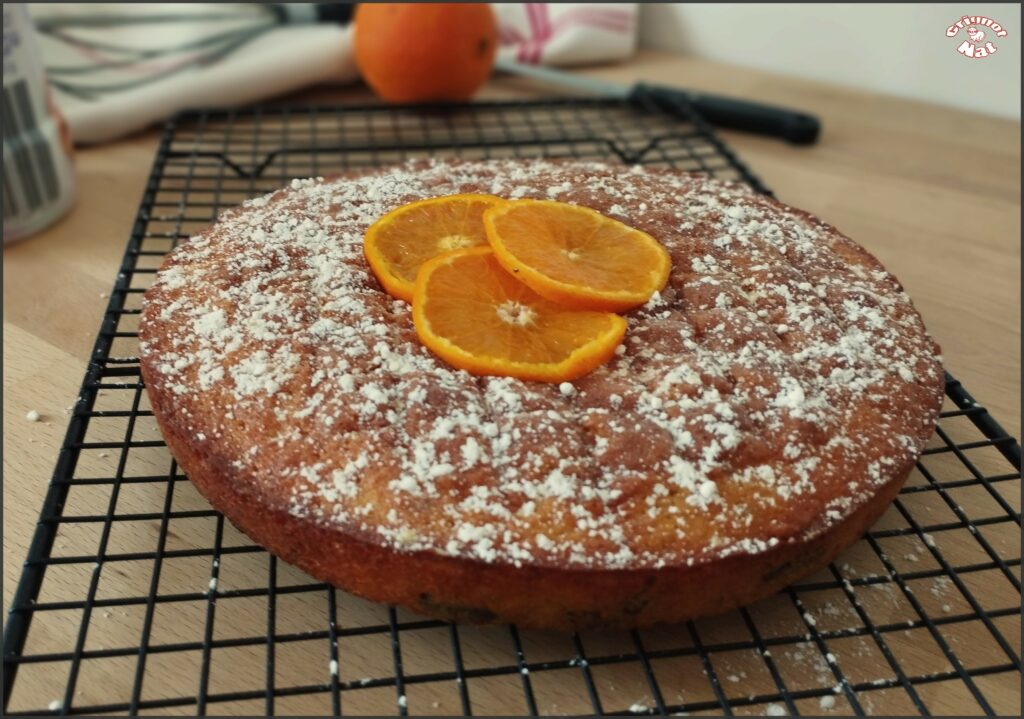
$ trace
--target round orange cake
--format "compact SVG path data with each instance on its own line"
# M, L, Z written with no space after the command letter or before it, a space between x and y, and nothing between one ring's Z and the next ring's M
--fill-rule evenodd
M532 627L641 626L715 613L761 598L823 565L866 530L896 494L932 432L941 406L943 376L936 346L897 280L873 256L829 225L738 184L666 171L578 162L465 162L437 160L331 180L303 180L235 209L169 254L146 296L140 324L141 366L153 410L173 455L204 496L252 539L310 574L356 594L458 622L515 622ZM629 315L627 337L611 361L573 383L549 384L471 375L442 363L418 342L408 304L385 295L363 257L362 236L372 222L406 202L455 193L489 193L507 198L544 198L585 205L654 236L671 254L673 269L666 289Z

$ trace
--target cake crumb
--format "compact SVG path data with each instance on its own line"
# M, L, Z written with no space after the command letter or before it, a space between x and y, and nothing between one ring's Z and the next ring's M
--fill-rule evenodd
M831 710L836 707L836 702L834 696L830 695L826 695L821 697L819 701L819 705L821 709L827 711Z

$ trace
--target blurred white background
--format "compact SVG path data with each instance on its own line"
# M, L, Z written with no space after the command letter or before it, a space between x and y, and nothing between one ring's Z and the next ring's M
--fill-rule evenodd
M1019 119L1021 102L1021 13L1019 4L969 3L956 4L794 4L727 5L674 3L641 5L640 45L776 72L929 101L993 115ZM967 59L955 51L965 36L963 30L954 38L947 38L944 31L963 15L982 15L997 21L1009 32L1005 38L992 37L998 53L984 59Z

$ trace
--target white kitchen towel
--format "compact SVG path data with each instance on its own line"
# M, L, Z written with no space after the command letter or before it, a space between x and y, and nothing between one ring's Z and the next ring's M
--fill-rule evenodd
M500 3L494 5L499 22L500 58L524 63L567 66L621 60L633 54L636 46L637 8L636 4L616 3Z
M348 83L359 77L352 51L353 27L314 22L311 4L280 6L240 3L129 3L29 4L37 29L55 100L67 120L76 143L104 142L148 126L188 107L236 107L315 84ZM636 4L597 4L503 3L494 5L499 24L501 57L534 64L571 65L624 59L635 51ZM281 12L285 13L288 24L281 25Z

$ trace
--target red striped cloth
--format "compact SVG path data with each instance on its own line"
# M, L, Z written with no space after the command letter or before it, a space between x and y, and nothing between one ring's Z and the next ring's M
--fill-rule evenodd
M498 18L502 58L530 64L573 65L624 59L632 54L636 48L637 5L630 3L495 3L494 7Z

